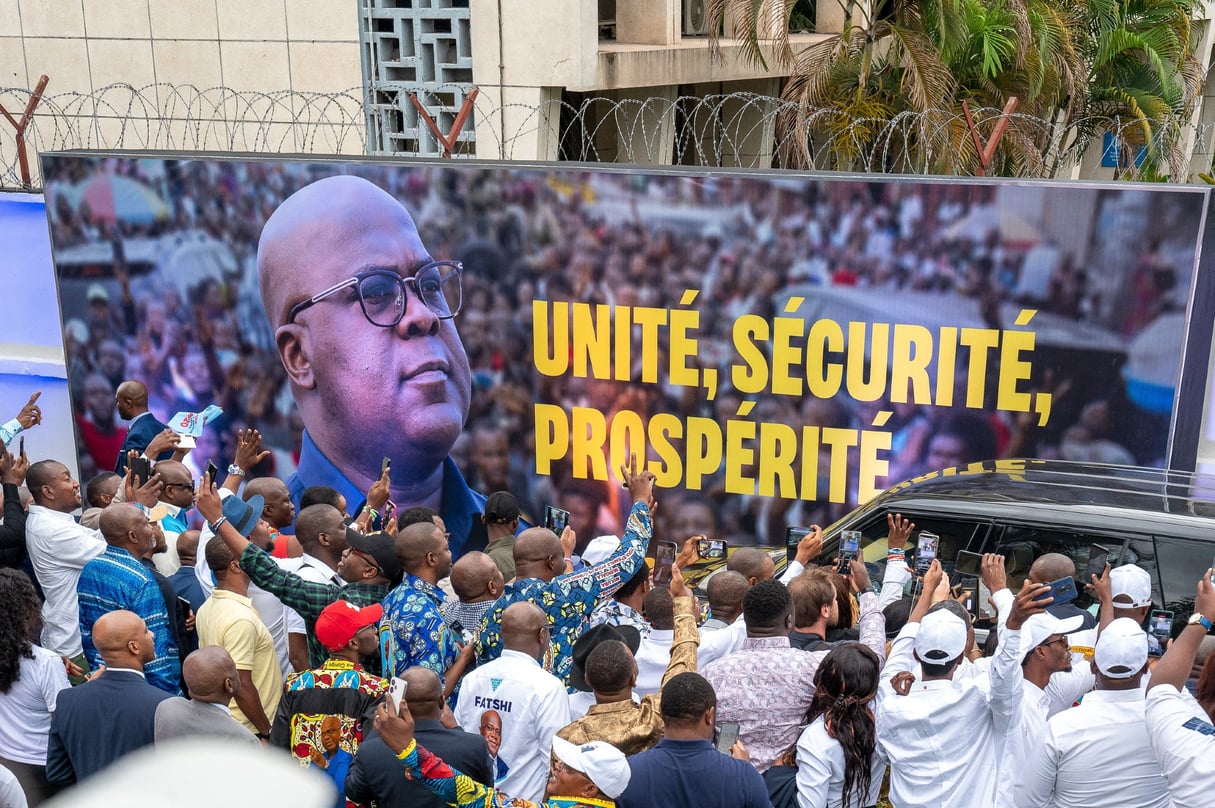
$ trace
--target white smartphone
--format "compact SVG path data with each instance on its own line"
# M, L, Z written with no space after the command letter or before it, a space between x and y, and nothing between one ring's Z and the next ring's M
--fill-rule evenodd
M391 679L388 692L388 696L392 703L395 713L399 715L401 704L405 697L407 689L407 682L400 678L395 676Z

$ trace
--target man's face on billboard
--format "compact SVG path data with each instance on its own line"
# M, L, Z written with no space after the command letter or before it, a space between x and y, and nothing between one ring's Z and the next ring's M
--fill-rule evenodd
M378 477L381 456L392 456L395 468L431 469L445 458L461 429L469 407L471 376L467 358L453 319L440 319L409 288L404 316L395 327L376 326L365 317L356 287L345 288L298 312L293 323L288 323L290 308L368 269L387 269L407 279L431 259L407 211L389 195L363 179L334 176L303 188L280 206L264 228L258 258L263 301L276 332L277 344L308 432L324 454L357 483Z

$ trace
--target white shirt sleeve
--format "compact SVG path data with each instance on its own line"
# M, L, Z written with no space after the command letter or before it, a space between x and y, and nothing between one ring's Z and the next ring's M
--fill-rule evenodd
M836 771L836 755L831 754L832 750L821 745L822 733L816 730L817 723L809 726L804 730L797 743L797 772L796 776L798 808L824 808L828 805L829 785L834 777L843 780L843 771Z
M780 583L787 584L803 572L805 568L800 562L793 560L788 563L786 571L779 579Z
M899 562L888 560L882 580L878 606L882 610L888 605L902 598L906 582L911 579L912 573L905 561Z
M1001 725L1006 725L1018 708L1023 692L1023 675L1021 667L1021 631L1006 628L1000 633L997 652L990 668L990 704L994 714L1001 719Z
M1059 753L1052 729L1049 722L1040 743L1035 748L1034 755L1026 769L1021 782L1022 788L1019 792L1023 800L1021 804L1027 808L1050 808L1055 804L1053 800L1058 769Z
M997 625L1002 628L1005 624L1011 612L1015 599L1015 595L1006 587L993 593L991 599L997 610Z
M307 635L306 623L300 614L293 609L284 605L284 620L285 632L288 634L296 634Z

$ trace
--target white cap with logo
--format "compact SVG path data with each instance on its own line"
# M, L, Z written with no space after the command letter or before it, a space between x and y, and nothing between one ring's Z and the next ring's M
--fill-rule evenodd
M1117 618L1109 623L1100 634L1094 649L1094 660L1100 672L1108 678L1119 679L1130 678L1142 671L1148 660L1149 647L1147 635L1139 625L1129 618Z
M593 741L579 745L574 744L559 737L553 737L553 752L556 757L568 766L586 775L595 786L610 799L615 799L624 791L630 781L631 771L624 754L618 749L603 741Z
M1060 620L1047 612L1032 615L1024 621L1021 630L1021 649L1022 655L1027 654L1055 634L1066 635L1079 630L1084 624L1084 615L1078 614Z

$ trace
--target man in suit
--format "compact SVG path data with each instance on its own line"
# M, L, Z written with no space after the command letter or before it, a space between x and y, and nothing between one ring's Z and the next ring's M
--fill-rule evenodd
M256 736L234 719L228 705L241 687L241 681L233 659L225 649L219 646L207 646L188 655L183 665L183 676L192 700L177 697L166 700L157 707L155 715L155 741L159 743L179 737L216 736L240 744L260 749L262 745Z
M450 765L487 787L493 786L493 775L490 765L490 756L485 740L479 735L445 727L439 721L443 703L441 683L437 675L427 668L415 667L406 670L401 677L408 683L406 703L415 723L417 741ZM421 782L408 779L399 760L378 735L369 735L364 737L346 776L346 797L353 802L368 804L373 800L382 808L443 808L446 804Z
M126 437L123 442L116 461L115 472L120 475L126 474L127 454L131 449L144 454L151 447L156 451L155 456L147 454L155 460L172 459L174 448L180 438L148 410L148 392L144 383L136 380L125 380L118 388L115 396L119 417L130 422Z
M97 678L78 687L61 692L51 721L47 758L47 778L51 783L70 784L84 779L130 753L153 743L155 715L160 703L172 697L167 693L146 682L142 667L156 658L153 635L141 618L131 611L117 610L99 617L93 627L93 639L106 668Z

